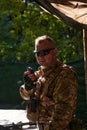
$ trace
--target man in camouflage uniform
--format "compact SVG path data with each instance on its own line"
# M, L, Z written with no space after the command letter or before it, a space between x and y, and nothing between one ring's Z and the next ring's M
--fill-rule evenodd
M31 121L35 122L44 123L44 130L70 130L69 125L72 119L75 112L76 107L77 91L78 82L77 81L77 76L75 72L71 67L64 64L57 59L57 53L58 53L53 41L49 36L40 36L42 37L38 37L35 41L35 49L34 53L38 63L40 66L36 72L34 73L26 72L26 75L33 80L31 81L36 83L36 87L33 88L28 90L25 84L20 87L20 93L23 99L27 100L28 104L27 111L27 118ZM30 110L30 102L32 102L30 98L34 96L39 101L38 105L34 106L36 107L36 110L34 112Z

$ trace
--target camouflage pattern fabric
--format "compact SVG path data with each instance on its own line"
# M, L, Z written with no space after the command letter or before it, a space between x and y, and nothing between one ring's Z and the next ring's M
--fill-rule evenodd
M33 92L40 101L40 102L37 108L37 111L34 113L29 110L29 107L27 107L27 118L32 121L34 122L38 121L39 122L44 122L45 124L44 130L69 130L69 124L71 121L75 112L76 106L77 94L78 82L76 72L70 67L60 62L58 62L58 64L51 68L46 68L40 67L38 71L35 72L36 75L38 79L37 82L35 90ZM29 92L26 93L26 92L25 88L22 89L24 90L20 93L23 99L25 96L25 95L29 97ZM29 101L28 102L29 104Z

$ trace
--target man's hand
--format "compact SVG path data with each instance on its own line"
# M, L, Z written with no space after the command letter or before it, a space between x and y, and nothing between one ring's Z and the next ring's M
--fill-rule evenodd
M24 76L28 77L33 83L34 80L35 82L37 78L36 77L34 73L35 72L31 73L31 72L27 70L27 71L24 72Z
M25 85L25 89L28 90L29 90L35 87L36 85L36 81L37 79L33 70L30 66L29 68L28 66L27 71L24 72L23 80Z

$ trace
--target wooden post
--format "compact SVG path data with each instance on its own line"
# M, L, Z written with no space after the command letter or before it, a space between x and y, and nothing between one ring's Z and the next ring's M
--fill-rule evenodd
M85 81L86 93L86 103L87 101L87 29L83 29L83 43L84 55L84 62L85 74Z

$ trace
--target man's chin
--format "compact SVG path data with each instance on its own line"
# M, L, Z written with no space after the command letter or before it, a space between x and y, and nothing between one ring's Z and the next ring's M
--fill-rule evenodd
M44 62L39 62L39 63L41 66L45 66L47 64Z

